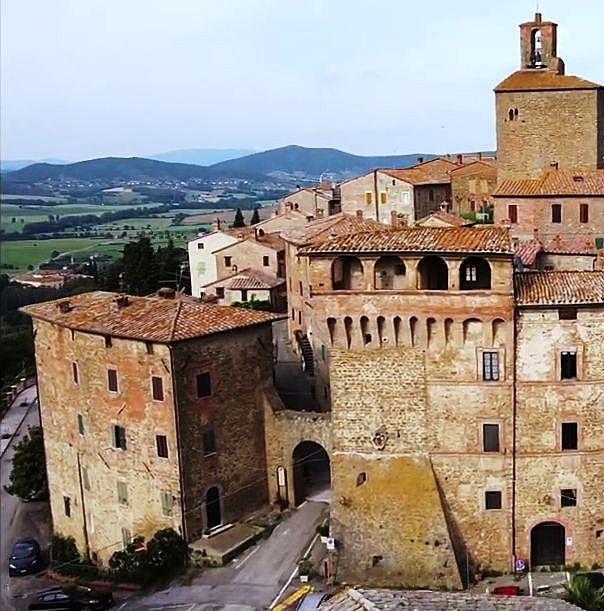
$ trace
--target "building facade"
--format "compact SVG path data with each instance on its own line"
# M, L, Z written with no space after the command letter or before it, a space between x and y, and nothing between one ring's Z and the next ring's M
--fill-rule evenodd
M151 537L159 528L173 527L190 542L224 523L239 519L267 502L263 405L259 397L260 388L272 383L272 315L233 308L203 305L175 298L143 298L94 291L64 300L28 306L24 310L34 321L41 421L43 428L54 532L74 537L80 551L103 564L135 536ZM241 468L254 463L259 469Z

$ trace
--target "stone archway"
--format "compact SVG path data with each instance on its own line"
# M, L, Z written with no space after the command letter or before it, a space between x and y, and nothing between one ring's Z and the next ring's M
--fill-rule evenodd
M294 503L296 507L306 500L312 500L328 502L330 497L331 478L330 471L330 461L329 456L323 446L313 441L302 441L295 448L292 454L294 478Z
M533 527L531 531L531 567L554 565L560 566L565 564L565 527L559 523L550 521L540 523Z

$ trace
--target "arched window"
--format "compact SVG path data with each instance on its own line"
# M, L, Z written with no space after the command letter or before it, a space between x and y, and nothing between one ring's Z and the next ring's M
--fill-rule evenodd
M448 344L452 342L453 336L453 319L449 318L446 318L444 322L445 338L445 342Z
M482 343L483 333L482 321L475 318L471 318L467 319L463 322L463 336L464 344L471 343L476 345L480 345Z
M331 317L327 319L327 324L330 338L330 342L333 347L334 344L335 337L336 319L332 317Z
M510 108L508 112L508 117L509 121L513 121L514 119L514 109L512 108Z
M360 319L360 324L362 337L364 346L372 342L372 337L369 331L369 318L363 315Z
M429 347L434 342L436 330L436 321L433 317L429 317L426 321L426 325L427 341Z
M459 281L460 290L466 290L491 289L491 268L489 262L483 258L479 257L469 257L463 261L460 267L460 276Z
M492 330L493 346L499 346L505 344L505 321L501 319L494 319L492 323Z
M531 33L531 62L534 67L539 68L544 66L542 59L543 53L542 34L540 29L533 29Z
M358 290L363 288L363 267L361 262L358 258L349 256L335 258L332 264L332 284L333 290Z
M425 256L419 263L418 268L418 288L422 290L447 290L448 286L448 268L444 260L437 256Z
M417 324L418 320L417 317L414 316L409 319L411 345L415 347L416 337Z
M386 341L384 333L385 329L385 318L382 316L378 316L377 319L377 323L378 337L380 344L380 345Z
M404 285L406 269L404 263L399 257L393 256L387 256L379 259L376 263L374 269L374 285L376 290L384 290L403 289Z
M401 328L401 317L397 316L393 318L394 333L395 345L399 345L400 336Z
M352 340L352 318L347 316L344 320L345 331L346 337L347 348L350 349Z

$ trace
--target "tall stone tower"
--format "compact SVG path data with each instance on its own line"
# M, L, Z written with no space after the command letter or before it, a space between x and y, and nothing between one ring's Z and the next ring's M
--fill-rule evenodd
M542 20L541 14L537 13L534 20L520 25L521 68L495 87L498 152L498 181L538 178L553 164L560 168L591 170L604 167L604 87L576 76L566 75L564 63L557 55L557 24Z

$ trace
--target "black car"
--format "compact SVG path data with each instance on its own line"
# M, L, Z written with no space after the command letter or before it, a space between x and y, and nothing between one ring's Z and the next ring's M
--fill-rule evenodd
M32 538L18 539L13 546L9 560L9 576L17 576L36 572L42 569L42 556L39 544Z
M40 592L29 605L28 610L79 611L90 610L98 611L106 609L112 606L114 602L112 593L107 591L96 591L88 588L78 587L57 587Z

